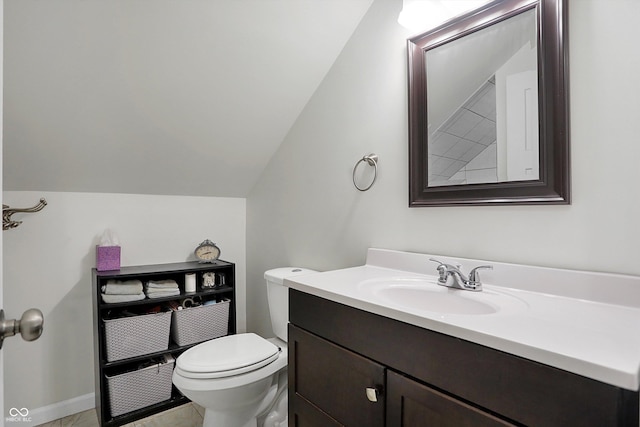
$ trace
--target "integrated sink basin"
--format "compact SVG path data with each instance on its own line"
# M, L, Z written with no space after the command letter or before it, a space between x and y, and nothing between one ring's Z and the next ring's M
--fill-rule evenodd
M291 289L373 314L471 342L635 392L640 389L640 335L637 328L640 323L640 275L634 276L512 264L475 259L463 259L433 254L422 254L373 248L368 250L366 264L359 266L298 276L284 281ZM458 265L468 279L473 268L492 264L493 270L480 272L483 290L478 292L448 288L437 284L444 263L449 271ZM431 259L436 259L441 263L437 266Z
M462 315L487 315L512 311L516 309L525 309L528 305L520 299L505 293L485 289L479 292L448 288L437 284L435 279L417 278L385 278L366 280L359 283L358 290L364 294L381 303L394 305L400 308L416 311L422 311L441 314Z

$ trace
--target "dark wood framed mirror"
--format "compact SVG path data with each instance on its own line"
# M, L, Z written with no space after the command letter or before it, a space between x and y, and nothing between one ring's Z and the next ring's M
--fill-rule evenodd
M567 21L567 0L496 0L427 32L408 39L409 129L409 207L429 206L570 203L570 183Z

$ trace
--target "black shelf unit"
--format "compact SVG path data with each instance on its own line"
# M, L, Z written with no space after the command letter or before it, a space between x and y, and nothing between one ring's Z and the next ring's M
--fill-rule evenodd
M184 351L198 343L180 346L170 340L168 349L139 356L113 361L107 361L106 352L105 330L103 319L108 318L111 310L137 309L198 296L204 299L230 299L228 329L227 334L236 334L235 264L221 260L210 263L188 262L124 267L115 271L98 271L92 268L94 349L95 397L97 415L101 426L114 427L123 425L189 402L176 388L172 386L171 399L114 417L110 416L110 405L107 387L106 375L110 372L147 361L152 358L170 354L175 358ZM180 295L119 303L104 303L100 295L102 286L109 280L127 281L135 279L142 281L171 279L176 281L180 289ZM202 289L202 275L206 272L222 273L225 277L225 286ZM185 277L186 273L196 273L196 292L185 292Z

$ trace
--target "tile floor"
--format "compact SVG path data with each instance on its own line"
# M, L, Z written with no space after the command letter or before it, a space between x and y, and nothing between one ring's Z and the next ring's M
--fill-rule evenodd
M123 427L201 427L203 421L204 409L198 405L191 403L183 405L135 422L126 425ZM96 411L92 409L57 420L40 425L40 427L99 427Z

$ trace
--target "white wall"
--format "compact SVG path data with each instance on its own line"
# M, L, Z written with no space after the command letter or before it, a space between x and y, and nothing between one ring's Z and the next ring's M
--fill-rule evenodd
M94 392L91 268L95 267L95 247L105 228L112 228L120 238L123 266L181 262L193 259L193 249L206 237L217 243L221 249L221 258L236 263L238 310L238 330L245 330L245 288L246 278L245 229L245 198L155 196L111 194L7 191L3 193L3 202L13 207L33 206L43 196L49 204L39 213L13 215L13 219L24 220L18 228L4 232L4 311L9 318L20 317L23 311L32 307L42 309L45 318L44 331L39 340L29 343L16 336L6 341L3 348L5 363L5 407L27 408L32 410Z
M266 269L289 264L324 270L363 264L367 246L536 265L635 274L639 274L640 198L637 187L640 180L637 122L640 115L640 56L638 52L640 2L632 0L569 0L571 147L573 202L571 206L524 206L408 208L407 100L405 38L409 36L396 22L402 0L376 0L334 65L298 119L247 200L248 325L250 329L270 333L262 275ZM357 159L370 151L380 155L378 180L369 192L358 193L351 182L351 171Z
M5 189L144 194L245 197L367 9L372 0L216 0L161 0L145 1L117 0L7 0L4 8L5 122ZM102 168L95 168L95 159L118 164L118 173L105 179Z

